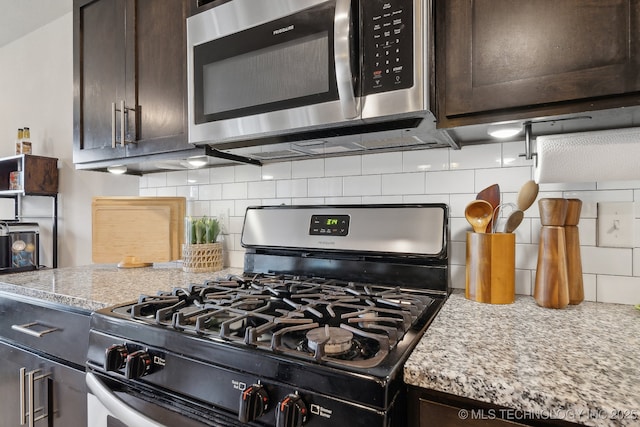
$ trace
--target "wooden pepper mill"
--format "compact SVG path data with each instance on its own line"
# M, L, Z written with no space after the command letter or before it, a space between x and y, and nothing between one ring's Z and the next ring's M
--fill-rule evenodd
M569 304L573 305L580 304L584 299L583 275L582 270L580 246L578 224L580 217L582 201L578 199L568 199L568 206L564 225L565 229L568 280L569 296Z
M565 229L564 227L568 205L567 199L559 198L545 198L538 201L541 221L542 225L540 237L534 295L537 304L543 307L552 308L565 308L569 303L569 295Z

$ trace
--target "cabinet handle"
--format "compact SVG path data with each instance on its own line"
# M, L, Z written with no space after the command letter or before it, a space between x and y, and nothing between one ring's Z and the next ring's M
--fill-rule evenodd
M116 126L115 121L116 123L116 106L115 102L112 102L111 105L112 106L111 111L112 138L111 142L111 146L115 149L116 145Z
M32 326L41 325L37 322L31 322L26 324L20 325L12 325L11 327L12 329L22 333L40 338L46 334L59 330L59 328L53 327L41 331L37 331L30 329Z
M23 366L20 370L20 425L27 425L30 427L35 427L35 422L49 417L48 425L52 425L52 420L48 413L44 413L44 407L35 408L35 382L45 379L47 380L47 392L48 412L52 412L52 388L53 390L50 374L35 375L41 371L39 369L27 372ZM37 412L42 412L42 415L36 416ZM26 389L26 397L25 394L25 387Z
M121 142L120 140L121 147L125 147L125 138L126 128L125 123L126 125L126 120L127 114L126 116L125 101L121 99L120 104L120 109L121 121L120 126Z

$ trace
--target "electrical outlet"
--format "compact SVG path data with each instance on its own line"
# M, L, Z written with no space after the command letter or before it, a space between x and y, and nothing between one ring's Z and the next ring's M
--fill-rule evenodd
M599 202L597 209L597 247L612 247L633 248L635 235L633 227L634 223L634 207L633 202Z

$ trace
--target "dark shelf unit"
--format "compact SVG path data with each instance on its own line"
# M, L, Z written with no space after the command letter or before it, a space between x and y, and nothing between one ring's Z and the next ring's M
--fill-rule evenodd
M22 216L22 198L28 196L52 197L52 216L46 217L52 221L52 260L53 268L57 268L58 260L58 177L58 158L53 158L26 154L22 154L8 157L0 158L0 198L14 198L14 219L19 220L26 218L37 218ZM17 190L10 189L10 174L17 171L22 171L22 188Z

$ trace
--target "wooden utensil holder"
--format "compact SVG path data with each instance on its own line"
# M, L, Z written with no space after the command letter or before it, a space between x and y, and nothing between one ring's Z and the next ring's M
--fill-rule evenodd
M494 304L509 304L515 302L515 233L476 233L468 232L466 244L466 285L465 294L466 298L478 302Z

